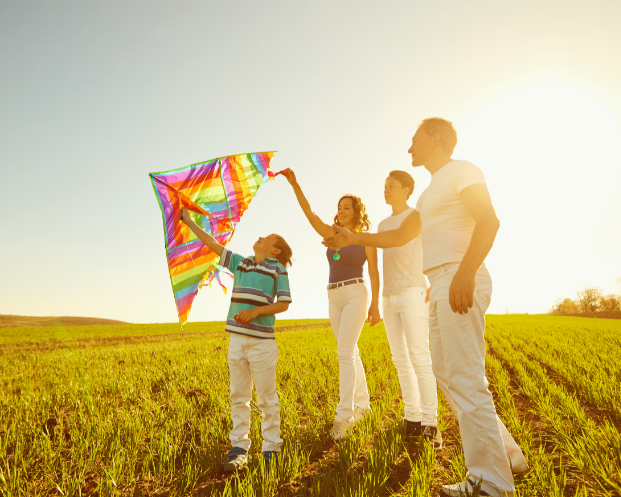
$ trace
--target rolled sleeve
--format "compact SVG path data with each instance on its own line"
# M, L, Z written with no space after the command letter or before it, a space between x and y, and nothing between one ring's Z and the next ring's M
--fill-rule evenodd
M290 292L289 281L287 273L282 273L277 276L276 287L276 296L278 302L292 302L291 294Z

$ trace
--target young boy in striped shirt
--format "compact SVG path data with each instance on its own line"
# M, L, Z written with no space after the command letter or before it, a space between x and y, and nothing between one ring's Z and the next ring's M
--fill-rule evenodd
M220 256L219 264L233 272L234 284L225 330L231 333L228 352L228 362L230 374L231 412L233 427L230 436L232 446L223 469L227 472L233 472L246 466L251 442L248 435L250 427L252 388L254 379L257 396L257 404L263 415L261 427L263 439L262 450L266 465L276 462L281 447L279 402L276 387L276 367L278 355L274 332L275 314L287 311L291 300L287 268L291 263L292 251L283 238L275 234L259 239L253 246L254 256L245 258L225 248L193 222L187 210L182 209L181 219L207 247Z

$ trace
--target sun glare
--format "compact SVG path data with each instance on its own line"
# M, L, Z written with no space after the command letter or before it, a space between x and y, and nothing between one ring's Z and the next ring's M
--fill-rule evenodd
M578 88L553 82L542 82L512 92L494 102L475 116L465 127L463 136L484 137L486 146L481 147L477 143L476 154L482 160L497 159L498 155L528 158L529 162L556 164L562 159L565 167L577 172L584 166L607 167L608 149L618 138L620 132L618 120L606 103L591 93ZM474 140L459 140L467 146ZM547 171L551 173L557 168L551 167Z
M546 81L516 89L491 102L467 122L462 123L456 158L469 160L482 168L485 173L502 227L498 240L489 258L500 284L491 312L501 312L503 305L521 300L524 306L534 308L549 297L532 288L524 298L522 276L523 272L522 261L529 261L527 268L540 275L548 274L550 262L561 267L572 267L572 271L560 272L548 286L561 285L557 291L573 292L574 286L596 282L603 286L613 283L614 275L606 275L608 238L601 238L616 222L614 214L621 176L617 147L621 137L621 125L606 94L594 88ZM590 263L576 261L575 254L585 254ZM516 261L515 267L504 264L508 260ZM605 268L599 267L600 258Z

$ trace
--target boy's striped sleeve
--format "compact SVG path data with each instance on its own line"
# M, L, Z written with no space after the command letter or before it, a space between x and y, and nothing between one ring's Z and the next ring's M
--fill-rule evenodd
M282 302L292 302L289 284L288 274L286 272L278 274L276 282L276 291L277 301Z
M228 248L223 248L219 261L219 265L231 271L231 272L235 272L238 266L244 259L244 257L227 249Z

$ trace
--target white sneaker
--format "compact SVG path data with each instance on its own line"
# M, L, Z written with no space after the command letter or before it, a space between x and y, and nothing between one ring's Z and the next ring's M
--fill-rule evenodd
M443 485L441 488L442 493L451 497L468 497L473 495L475 486L473 479L469 479L466 481L462 482L451 485ZM505 497L513 497L513 491L508 491L503 493L499 493L500 496ZM478 494L481 496L490 496L490 494L480 489Z
M360 421L364 419L367 416L371 415L372 411L371 408L364 409L360 407L356 406L354 410L353 418L355 423Z
M348 431L354 428L354 419L353 415L349 420L344 420L338 415L336 415L333 422L333 425L330 436L334 441L340 440L346 437Z

